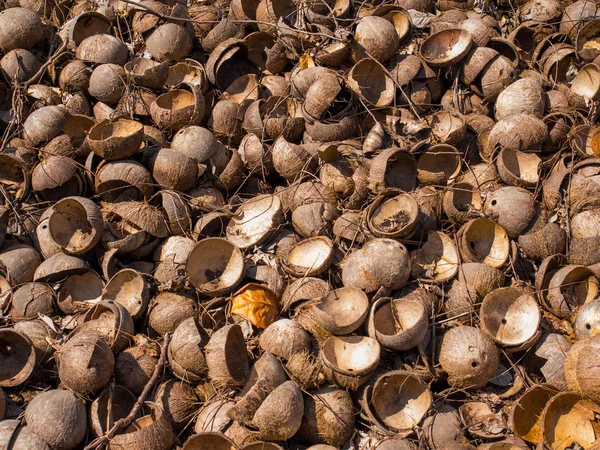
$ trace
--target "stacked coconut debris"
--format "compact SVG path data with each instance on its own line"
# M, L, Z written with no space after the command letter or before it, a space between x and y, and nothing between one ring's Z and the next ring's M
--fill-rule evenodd
M130 450L329 450L600 449L600 298L600 134L597 123L600 94L600 7L592 0L473 1L223 0L187 4L172 0L71 1L3 0L0 15L0 64L5 81L0 87L0 447L15 450L125 449Z

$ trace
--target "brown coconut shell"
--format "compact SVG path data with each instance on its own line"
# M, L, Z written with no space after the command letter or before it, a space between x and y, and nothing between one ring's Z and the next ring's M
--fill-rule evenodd
M479 218L468 222L460 229L459 246L459 250L464 261L469 262L481 262L496 268L501 267L507 262L510 251L510 240L505 230L500 226L494 222L488 219Z
M186 272L192 284L202 293L213 296L225 295L232 292L240 283L244 275L244 260L240 251L233 243L221 238L206 238L199 242L189 254L186 266Z
M178 325L186 319L197 314L197 305L192 299L186 296L169 292L165 292L159 294L152 299L148 316L148 325L150 330L162 336L169 332L174 332Z
M21 426L21 421L17 420L3 420L0 424L0 441L6 448L10 444L12 450L50 450L49 446L27 426Z
M100 239L103 228L103 222L100 209L96 204L87 198L79 197L68 197L61 200L55 204L49 218L48 227L53 241L64 251L71 254L82 254L87 252L93 248Z
M151 105L151 115L154 122L161 129L177 131L188 125L198 125L204 116L205 106L204 98L200 91L191 92L180 89L170 91L159 96L156 99Z
M62 384L80 395L91 395L106 386L112 377L114 366L114 356L110 347L98 333L87 332L74 335L61 350L59 358L59 377Z
M448 331L443 337L439 359L443 369L448 373L448 383L459 388L473 388L484 385L491 379L496 372L499 360L498 351L494 343L479 330L468 326L459 326Z
M299 432L300 437L310 444L326 444L339 447L350 439L354 425L354 405L348 392L332 387L327 387L317 390L312 396L306 397L302 422Z
M536 445L542 441L542 413L549 400L557 394L557 390L553 387L548 385L535 385L528 389L515 403L511 411L510 418L511 427L516 436L526 441Z
M209 340L208 334L200 325L196 318L190 317L179 324L173 335L168 351L169 364L174 374L179 378L185 381L199 382L207 373L208 369L203 350Z
M369 379L379 363L381 349L377 340L369 337L359 336L329 336L322 345L320 355L323 365L323 370L329 381L336 385L353 390L357 389ZM357 359L356 355L361 355L361 358Z
M38 15L24 8L16 7L18 8L6 8L0 14L0 22L2 30L0 33L0 48L5 54L14 49L29 49L35 45L43 36L44 31L42 23Z
M288 319L281 319L274 322L265 329L261 335L259 342L259 347L285 360L289 360L293 355L309 350L312 346L311 340L309 334L302 328L298 322Z
M142 274L132 269L123 269L113 276L108 282L102 291L102 300L109 301L122 305L129 313L133 320L137 320L144 314L149 302L149 287L148 283Z
M468 31L459 29L446 29L433 34L426 39L421 45L420 51L423 58L428 64L434 67L444 67L449 66L458 62L468 54L473 42Z
M122 118L114 120L105 120L98 123L91 129L88 139L89 144L93 151L104 159L113 160L126 158L133 155L138 152L142 143L144 132L142 124L136 121Z
M149 407L150 413L134 421L132 425L125 429L124 433L115 436L111 441L108 448L111 450L122 450L136 448L143 450L166 450L170 449L175 439L170 423L160 406L150 402L146 402L144 406Z
M123 386L136 395L140 395L151 376L158 362L158 354L157 349L152 345L143 345L129 348L120 353L115 360L115 378L118 384Z
M89 413L89 421L92 433L96 436L102 436L113 426L115 422L126 417L136 403L137 398L128 390L122 386L117 385L112 392L108 387L91 403ZM140 417L139 411L135 418Z
M241 329L238 325L228 325L216 331L212 336L205 348L205 355L208 367L208 375L216 389L224 389L244 385L249 374L249 366L245 343Z
M162 408L166 417L170 422L174 430L181 430L187 427L193 421L195 414L200 407L200 403L194 390L190 385L179 380L172 379L164 382L159 385L154 398L154 402Z
M595 298L598 292L599 286L598 280L590 269L580 266L568 265L558 270L551 275L545 300L550 310L558 317L563 318L567 318L574 314L579 307Z
M118 103L125 91L126 73L121 65L113 64L101 64L95 68L90 77L90 82L88 92L92 96L99 101L111 105Z
M11 301L12 305L11 312L11 319L15 322L31 319L36 319L40 313L52 317L56 310L56 295L54 291L50 286L40 283L27 283L19 288L13 293Z
M27 381L35 369L36 363L36 353L35 348L28 336L15 330L8 328L0 330L0 344L3 350L2 356L3 362L0 374L0 387L10 387L17 386Z
M71 391L58 389L60 390L50 390L39 394L30 401L25 411L25 418L27 427L52 447L56 449L75 449L84 439L87 432L87 417L85 403Z

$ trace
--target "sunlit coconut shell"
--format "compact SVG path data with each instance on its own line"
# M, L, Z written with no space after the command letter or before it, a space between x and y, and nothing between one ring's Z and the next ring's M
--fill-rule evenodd
M9 328L0 330L0 347L2 351L0 374L0 387L12 387L17 386L27 381L34 371L36 364L36 355L35 348L29 338L24 334Z
M87 418L85 402L78 398L72 391L61 390L50 390L38 394L30 401L25 411L25 419L28 428L41 438L53 448L60 449L72 449L77 447L85 438L87 431Z
M494 102L499 94L513 81L515 68L511 60L506 57L499 55L490 61L482 71L479 77L470 87L487 102Z
M63 129L70 115L64 107L60 106L45 106L30 113L23 125L23 138L28 145L36 146L42 143L48 142L58 135Z
M86 313L84 317L84 323L79 326L72 336L78 333L86 333L89 331L97 332L116 352L121 351L130 345L134 331L134 325L131 317L123 305L106 300L102 300L94 304Z
M600 303L597 299L583 306L578 313L575 324L575 332L578 340L582 340L588 337L597 335L600 330Z
M32 53L23 49L15 49L4 55L0 61L0 66L8 82L12 82L21 83L29 80L38 72L41 67L41 64L37 57Z
M5 54L12 50L20 48L29 49L42 39L44 32L44 28L39 16L25 8L12 8L6 7L0 15L0 22L2 31L0 33L0 47Z
M325 370L331 382L339 386L355 390L368 380L378 364L380 357L380 347L378 342L374 339L362 336L330 336L323 344L321 351L321 358L325 366Z
M194 186L199 177L198 166L193 159L180 152L165 148L153 152L148 162L148 166L155 181L163 188L183 192Z
M474 188L470 183L460 182L455 184L444 193L443 205L444 211L449 219L460 225L471 219L476 217L483 206L483 202L478 190Z
M221 433L217 432L202 432L191 436L190 437L183 446L182 450L237 450L238 446L228 437Z
M159 62L168 61L177 61L186 56L191 50L193 43L189 33L184 26L174 23L165 23L154 30L146 40L146 46L149 53Z
M122 66L127 62L128 56L128 50L124 43L120 40L108 34L96 34L86 38L78 45L76 55L78 60L99 64L114 64Z
M326 387L313 392L312 396L306 397L303 421L298 435L309 444L328 444L337 447L344 445L352 435L355 422L355 409L350 394L345 390L332 387Z
M197 126L189 126L178 131L173 138L171 145L171 149L181 152L192 158L199 164L203 163L213 156L218 150L219 144L211 131L205 128Z
M500 188L494 191L487 199L483 211L486 216L493 220L504 229L510 238L515 238L523 233L530 224L536 215L537 207L534 196L528 191L522 188L510 186Z
M544 445L557 450L564 450L576 443L590 448L597 438L597 420L595 414L600 413L600 407L591 401L582 398L580 394L569 392L564 392L558 394L548 401L542 414L542 433Z
M158 89L162 88L167 80L169 73L168 63L164 62L162 63L146 58L135 58L127 63L124 67L126 73L135 84L141 86L153 89Z
M283 218L282 206L279 197L272 195L263 195L248 200L237 210L227 226L227 239L241 249L246 249L264 242L268 239L277 228Z
M303 237L312 237L322 235L327 235L331 232L333 222L338 216L337 209L329 203L321 202L309 203L311 204L301 205L292 212L292 225L295 231Z
M145 312L149 302L149 287L148 283L142 274L132 269L123 269L113 276L107 283L102 292L102 299L121 304L127 309L133 320L140 318Z
M478 329L468 326L459 326L446 332L442 340L439 359L441 366L448 374L448 381L450 385L459 388L473 388L484 385L493 377L497 370L499 361L498 351L492 340L487 337Z
M420 51L423 58L428 64L434 67L446 67L457 63L465 57L471 48L473 42L468 31L459 29L446 29L433 34L426 39L421 45Z
M205 348L205 355L208 368L208 374L211 381L214 385L216 389L222 389L243 386L246 381L250 371L245 342L240 325L228 325L214 332Z
M348 75L348 82L351 89L364 100L375 107L389 106L395 97L395 86L392 79L388 74L387 70L376 61L371 59L365 58L356 63L350 71Z
M103 222L100 209L97 205L87 198L79 197L68 197L61 200L55 204L49 218L48 226L51 238L58 247L68 253L73 254L82 254L87 252L93 248L100 239L103 228Z
M235 402L217 399L209 403L206 403L200 410L194 428L195 433L208 432L216 432L225 430L231 422L231 420L227 415L228 411L235 405Z
M427 417L424 421L422 426L425 431L425 437L426 441L432 449L440 449L444 448L446 444L457 444L464 440L464 435L463 426L458 411L454 408L444 403L435 403L434 405L436 412L434 415Z
M330 239L324 236L317 236L297 243L288 255L284 266L285 270L297 277L309 276L310 277L318 275L326 271L329 267L333 259L334 250L333 245Z
M379 238L367 242L362 248L351 253L344 262L342 273L342 278L344 286L356 287L368 293L373 292L382 287L393 290L398 289L404 285L410 276L410 258L407 250L402 244L391 239ZM381 258L382 254L389 255L389 258Z
M498 268L506 264L510 253L510 240L505 230L500 226L491 220L483 218L478 218L468 222L463 226L459 232L459 250L464 261L469 262L480 262Z
M143 345L131 347L123 351L116 357L115 364L115 379L118 384L125 387L137 396L141 394L143 390L150 378L158 362L158 352L157 344L143 344Z
M543 72L546 78L555 83L565 83L568 79L568 74L569 66L577 61L577 53L574 47L566 43L556 49L552 49L547 58L545 58L543 66Z
M71 336L60 352L58 376L62 384L69 389L82 396L88 396L97 392L107 385L112 375L114 367L114 356L112 350L100 334L90 331Z
M497 50L487 47L481 47L477 46L469 51L469 52L465 57L460 75L461 81L467 85L473 84L485 68L498 54Z
M320 326L330 333L337 335L342 335L349 334L353 332L362 325L368 314L369 308L369 302L367 296L361 290L349 287L345 287L331 291L310 306L309 313Z
M96 124L90 131L88 138L89 145L95 153L105 159L111 160L127 158L138 152L142 143L144 134L143 125L137 121L121 118L114 120L105 120Z
M302 328L298 322L288 319L280 319L268 326L263 332L260 337L259 344L260 348L273 354L285 360L289 360L294 355L309 350L312 346L309 334Z
M145 202L129 201L105 205L106 210L116 218L120 219L121 225L131 233L143 231L157 237L168 237L169 233L168 224L165 216L161 210Z
M582 26L577 34L577 37L575 43L576 48L581 59L586 62L591 62L600 55L600 52L598 48L598 39L600 36L600 22L597 18L589 21Z
M262 441L258 441L243 446L240 450L284 450L282 446L278 444L271 442Z
M152 447L157 450L168 450L176 439L169 421L164 412L158 405L149 402L145 402L144 407L148 408L149 414L135 420L123 433L113 437L108 447L109 450L122 450L147 447L151 443Z
M294 381L286 381L272 391L262 403L254 415L253 422L258 429L258 437L271 440L285 440L291 438L297 432L301 425L304 408L304 403L301 390Z
M50 371L56 371L55 362L53 358L54 350L51 344L56 337L56 332L52 329L41 319L34 319L15 323L14 330L29 338L35 350L36 356L36 368L32 376L42 379Z
M231 215L232 214L214 211L205 214L200 217L194 226L192 233L195 239L209 237L221 237L225 235L226 228L231 219Z
M443 186L453 182L460 173L462 160L459 152L453 146L444 144L439 144L430 147L427 151L420 156L417 163L417 177L420 183Z
M456 144L460 142L464 139L466 132L466 123L463 115L454 111L441 111L431 115L428 119L428 123L431 128L431 131L433 135L437 140L446 144ZM452 168L454 172L456 169L456 161L453 161ZM450 150L450 149L445 148L446 153Z
M194 300L186 296L169 292L163 292L152 299L148 316L148 325L150 330L155 332L163 337L168 332L174 332L178 325L187 318L198 315L197 306Z
M203 93L207 93L208 83L206 73L203 66L198 62L192 59L184 59L168 68L168 77L165 83L166 86L171 87L176 87L184 84L188 86L193 86L201 89Z
M10 312L10 316L14 323L21 321L38 318L39 313L45 315L52 317L56 310L56 295L54 291L50 286L40 283L27 283L14 291L11 300L12 307Z
M354 37L356 44L351 50L352 58L355 62L369 56L381 63L388 61L397 51L400 43L400 39L393 24L389 21L382 17L372 16L362 17L358 23Z
M532 341L537 332L541 318L537 300L530 295L516 288L509 287L494 290L485 297L481 306L480 317L482 331L486 333L499 344L506 347L520 346L526 343L532 345L536 342Z
M72 159L62 156L48 155L45 159L35 166L32 173L31 181L31 185L37 196L46 201L56 201L68 196L78 196L83 194L85 190L85 184L79 172L77 163Z
M34 281L37 281L45 283L52 283L61 281L70 276L75 275L81 275L91 270L89 264L82 259L62 253L58 253L45 260L44 262L37 267L33 276Z
M177 131L188 125L198 125L203 118L205 110L205 103L204 98L199 91L192 92L180 89L176 89L167 92L158 96L151 106L150 110L153 121L159 128L168 130Z
M332 231L334 236L339 239L344 239L351 242L364 243L366 239L365 235L361 227L362 217L360 213L352 211L349 211L342 214L334 223Z
M198 397L193 388L188 384L176 379L171 379L160 384L154 396L154 402L162 408L167 418L175 431L182 431L190 422L199 408L200 404Z
M420 378L408 372L399 370L389 372L379 377L374 386L371 401L372 409L379 419L388 427L401 435L409 434L421 421L432 405L433 398L428 386Z
M369 174L369 189L375 192L379 192L387 188L397 188L408 192L413 190L416 186L417 164L415 157L408 152L397 148L392 148L383 151L372 159Z
M510 415L511 428L518 437L526 441L536 445L542 441L542 413L549 400L559 392L555 388L549 385L535 385L529 389L515 402Z
M113 392L110 387L106 389L91 403L89 413L89 421L92 433L96 436L102 436L113 426L115 422L126 417L133 407L137 399L130 391L122 386L115 385ZM135 418L140 418L139 411Z
M414 197L407 193L391 191L377 197L367 210L366 220L368 228L374 235L379 237L402 238L410 238L415 230L419 212L419 207Z
M287 286L281 297L281 302L285 311L289 310L296 304L304 301L323 297L327 295L330 289L330 285L327 281L311 277L303 277L294 281Z
M586 107L589 102L597 101L600 97L600 68L595 64L587 64L581 69L571 83L571 92L583 98L583 106Z
M90 95L100 102L112 105L117 104L125 92L126 84L126 74L122 66L114 64L102 64L95 68L90 77L90 81L88 91ZM101 118L97 117L98 121Z
M551 275L545 299L550 310L559 318L567 318L574 314L580 306L590 301L596 297L598 293L600 284L598 280L590 269L580 266L568 265L558 270Z
M368 325L368 330L369 336L376 339L384 348L394 351L408 350L420 344L427 332L428 326L428 319L427 312L420 302L402 299L397 299L381 298L372 304Z
M427 237L426 241L414 254L412 262L412 272L413 276L422 280L427 281L443 282L449 280L455 276L458 271L459 263L459 254L453 240L446 234L439 232L430 232Z
M244 261L242 253L235 245L223 238L208 238L199 242L189 254L186 269L187 274L192 284L203 294L214 296L226 295L234 290L241 281L244 275Z
M529 78L517 80L501 92L496 101L495 106L495 114L496 120L501 120L513 114L522 114L533 115L539 117L543 115L545 107L545 101L544 90L541 84L537 80Z
M316 150L309 145L297 145L287 141L282 135L275 142L271 148L274 168L278 173L289 181L294 181L302 177L306 171L312 171L316 166L317 159Z
M208 369L204 355L203 350L210 339L195 317L190 317L179 324L175 331L170 345L168 351L169 364L174 374L181 379L188 382L200 382L207 373Z
M2 154L0 157L0 183L8 195L18 200L23 198L27 198L30 192L31 186L31 171L25 162L15 156L12 156L8 154Z

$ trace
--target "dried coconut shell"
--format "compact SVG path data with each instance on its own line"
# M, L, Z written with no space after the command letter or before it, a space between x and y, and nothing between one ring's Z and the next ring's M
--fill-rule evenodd
M124 430L125 432L114 437L111 441L108 448L111 450L122 450L134 448L138 448L141 450L168 450L173 444L175 437L170 424L166 416L161 407L153 403L147 402L144 405L150 409L150 414L144 416L134 421L132 425Z
M238 325L227 325L214 333L206 346L205 354L208 367L208 371L209 377L216 389L225 389L244 385L250 372L245 342L241 329Z
M123 386L136 395L140 395L151 376L158 362L158 354L155 348L150 345L132 347L123 351L116 357L115 364L115 379L118 384Z

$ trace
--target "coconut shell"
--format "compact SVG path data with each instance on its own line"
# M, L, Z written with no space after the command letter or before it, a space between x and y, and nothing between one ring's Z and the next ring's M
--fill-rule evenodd
M124 43L120 40L108 34L97 34L88 37L81 42L77 48L76 56L78 60L99 64L110 64L122 66L127 62L128 56L128 51Z
M41 256L34 248L27 245L13 242L5 243L0 252L0 263L4 269L9 282L13 285L17 285L32 281L34 280L36 271L41 262Z
M140 395L149 380L158 362L157 350L150 345L143 345L145 346L133 347L125 350L116 357L115 364L115 378L118 383L126 388L136 395Z
M122 66L115 64L108 63L97 66L91 74L88 92L92 96L99 101L105 103L112 105L116 104L121 98L125 90L126 74Z
M179 378L185 381L199 382L206 374L208 369L203 351L209 339L208 335L200 325L195 318L191 317L180 323L176 329L169 347L168 353L169 363L174 374Z
M306 397L305 402L302 424L299 431L299 435L309 444L326 444L340 447L350 439L354 425L354 406L350 396L346 391L330 387L326 387L315 392L313 396Z
M310 349L312 345L309 335L297 322L289 319L280 319L267 327L262 333L259 341L259 345L262 349L271 353L285 360L289 360L293 355Z
M101 336L96 333L89 332L87 333L80 333L72 337L62 349L59 359L59 378L64 385L80 395L89 395L97 392L108 384L113 373L114 365L114 356L111 349Z
M111 441L108 447L111 450L122 450L135 448L141 450L167 450L171 448L175 440L175 436L166 415L160 407L160 406L153 403L146 402L144 405L150 409L150 414L135 420L131 426L125 429L124 433L115 436Z
M493 376L497 370L499 358L498 351L493 342L480 331L475 328L467 326L460 326L450 330L444 335L440 351L440 363L442 367L448 374L448 383L457 388L472 388L485 385Z
M446 404L442 404L438 405L434 405L436 412L435 414L426 418L423 423L423 428L425 431L425 438L430 447L435 450L440 449L455 442L464 442L465 438L459 413L456 409Z
M363 384L367 382L376 368L379 362L381 349L377 340L369 337L357 336L329 336L322 344L320 355L323 364L322 368L323 372L332 383L339 386L353 390L357 389ZM363 355L359 360L355 359L357 354Z
M152 299L148 316L148 325L150 330L162 336L169 332L173 333L179 324L189 317L197 315L197 307L195 302L190 298L186 296L169 292L165 292L159 294Z
M44 106L31 113L27 118L23 126L23 138L27 144L34 146L50 141L62 131L66 122L70 115L64 107L60 106Z
M200 123L204 115L205 107L205 103L204 98L200 91L196 90L193 93L185 90L178 89L167 92L157 97L155 101L151 104L150 112L154 123L161 129L177 131L189 125L196 125Z
M75 449L85 438L87 431L87 416L84 402L73 393L66 390L50 390L37 395L28 405L25 412L25 418L28 428L50 445L53 449L62 450L68 450Z
M40 313L52 317L56 310L56 295L54 291L50 286L40 283L28 283L17 289L13 294L12 299L11 319L15 322L24 320L37 318Z
M0 375L0 387L14 387L26 382L33 372L36 365L36 355L35 348L28 336L15 330L8 328L0 330L0 345L3 350L2 355L2 361Z
M162 408L166 417L171 423L174 430L182 430L191 423L200 405L198 398L191 386L179 380L170 380L160 384L154 398L154 402Z
M6 8L0 14L0 27L2 30L0 33L0 48L5 54L14 49L30 49L43 37L44 31L43 25L38 15L24 8Z
M538 80L528 78L524 78L516 81L501 92L496 101L495 106L495 114L496 120L502 120L513 114L525 114L540 117L544 116L545 104L545 94L542 86Z
M292 381L286 381L275 389L263 402L256 412L253 421L258 430L258 434L262 439L275 440L285 440L294 436L301 426L304 409L304 403L302 393L299 387Z
M214 333L206 346L205 355L208 367L208 371L209 377L216 389L225 389L244 385L247 379L249 372L249 366L245 342L241 329L238 325L229 325L220 329Z
M16 49L7 53L0 61L0 66L4 74L8 81L20 83L27 81L33 77L38 72L42 65L35 55L28 51L23 49Z
M0 424L0 445L1 445L8 449L10 444L10 450L51 450L49 446L27 426L21 427L21 422L18 420L3 420Z
M94 400L90 406L89 415L89 421L93 435L102 436L113 426L115 422L126 417L136 403L137 398L129 391L125 388L117 385L111 393L110 388L106 389ZM140 417L139 411L135 418Z

